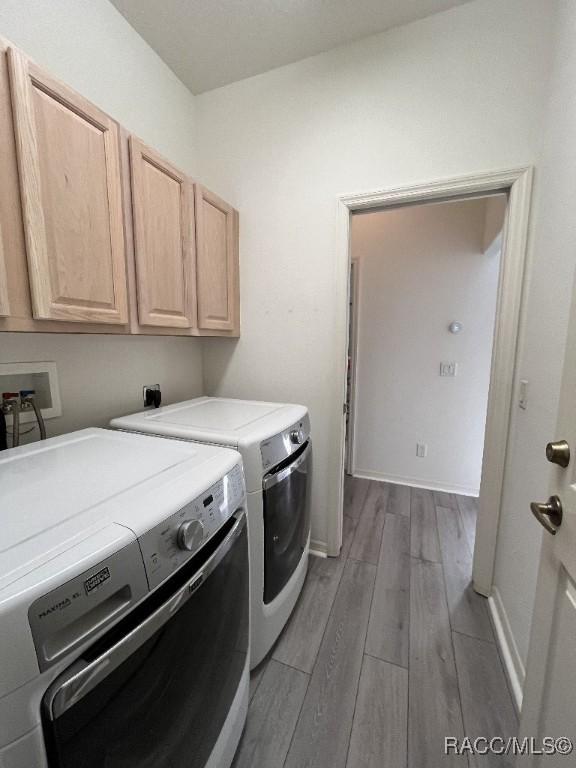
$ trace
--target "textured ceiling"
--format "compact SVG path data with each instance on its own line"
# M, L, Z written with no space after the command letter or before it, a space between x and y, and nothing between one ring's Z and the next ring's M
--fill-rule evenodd
M111 0L129 22L156 51L193 93L198 93L249 77L330 49L354 40L463 4L469 0Z

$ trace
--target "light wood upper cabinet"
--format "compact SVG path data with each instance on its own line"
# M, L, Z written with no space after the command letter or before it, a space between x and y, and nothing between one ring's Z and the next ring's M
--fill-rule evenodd
M171 165L89 101L46 73L10 43L0 38L0 331L33 331L87 333L225 336L239 336L238 213L232 207Z
M237 335L239 331L239 281L238 258L238 214L231 206L199 184L195 185L196 213L196 235L198 331L228 331L230 335Z
M190 329L195 323L196 305L193 183L182 173L135 137L130 138L130 163L132 186L138 314L139 323L143 325Z
M46 74L15 48L8 50L11 91L29 274L34 318L85 323L127 324L128 320L124 231L120 170L118 125L108 116L82 97Z

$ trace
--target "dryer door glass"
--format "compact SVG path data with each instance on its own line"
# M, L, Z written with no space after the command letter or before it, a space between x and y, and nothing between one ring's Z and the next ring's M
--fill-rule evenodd
M306 442L300 450L265 477L263 485L264 526L264 602L269 603L281 592L300 562L307 542L310 528L310 497L312 454L311 442Z
M133 611L136 616L124 619L51 686L43 700L43 722L50 768L201 768L208 760L230 710L246 665L248 648L248 554L245 518L242 512L222 534L220 542L213 542L206 561L205 547Z

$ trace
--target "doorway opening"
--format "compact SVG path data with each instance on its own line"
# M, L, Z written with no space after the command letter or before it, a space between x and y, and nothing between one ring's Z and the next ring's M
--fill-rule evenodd
M342 402L346 403L349 376L348 323L351 217L356 212L390 208L439 201L457 200L501 193L508 196L508 204L502 238L502 252L499 272L491 372L488 399L485 436L473 570L474 589L485 597L491 594L508 434L513 396L517 340L523 290L527 234L533 171L528 167L465 176L406 187L343 196L338 199L337 278L337 304L340 308L339 323L336 329L336 341L342 360L340 383ZM336 486L337 497L333 506L334 512L327 522L327 554L338 555L342 545L347 414L344 406L340 429L340 481Z
M352 213L347 397L346 472L350 476L477 498L479 494L503 233L508 197L501 193Z
M344 419L342 557L375 565L375 582L367 628L365 653L384 668L391 663L407 670L407 690L414 691L406 715L409 750L415 755L435 754L438 736L463 727L466 734L486 725L490 736L517 734L514 692L499 654L500 645L485 598L491 589L491 542L495 545L514 373L514 363L523 278L528 174L519 173L508 185L495 184L462 193L457 184L419 194L390 194L387 199L346 202L347 241L346 406Z

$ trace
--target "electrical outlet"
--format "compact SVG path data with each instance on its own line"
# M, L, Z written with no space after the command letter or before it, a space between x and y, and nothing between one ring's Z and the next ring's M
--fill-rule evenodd
M154 384L152 385L144 385L143 390L143 399L145 407L149 407L153 406L157 408L161 403L161 393L159 384Z
M440 362L440 377L455 377L457 374L457 362Z
M427 444L421 443L417 443L416 450L416 456L420 458L423 458L427 456Z

